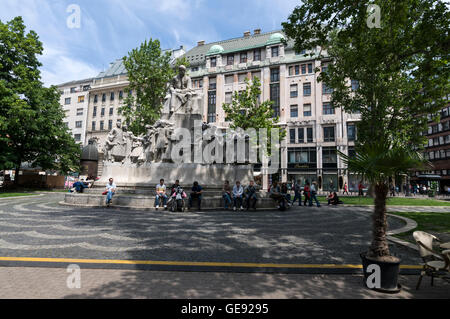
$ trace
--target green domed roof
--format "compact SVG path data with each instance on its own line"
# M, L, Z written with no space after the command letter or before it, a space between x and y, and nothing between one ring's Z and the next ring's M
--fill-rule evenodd
M211 47L207 53L207 55L213 55L222 53L224 50L224 49L221 45L217 45L217 44Z
M280 33L273 33L269 38L266 43L266 45L269 45L279 43L284 39L285 39L284 35L283 35Z

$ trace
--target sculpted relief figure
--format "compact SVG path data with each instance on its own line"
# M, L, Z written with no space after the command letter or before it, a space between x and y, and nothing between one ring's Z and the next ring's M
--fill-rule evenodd
M172 140L173 128L173 124L167 121L162 120L158 120L154 126L155 130L155 141L154 160L155 162L170 161L170 153Z

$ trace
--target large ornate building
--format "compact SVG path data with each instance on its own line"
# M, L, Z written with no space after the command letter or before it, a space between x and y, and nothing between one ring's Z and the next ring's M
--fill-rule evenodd
M328 60L318 60L316 54L312 57L304 52L294 52L292 41L284 44L284 34L280 31L263 33L258 29L253 32L245 32L242 37L211 43L200 42L185 55L190 63L190 74L194 88L202 91L206 96L203 115L203 121L226 126L225 115L222 104L231 102L233 92L244 90L245 78L252 79L258 76L262 85L262 100L272 100L275 113L280 118L279 125L287 130L287 136L281 152L281 168L279 176L272 176L283 181L300 180L317 181L322 190L339 189L347 182L351 191L357 188L358 180L356 176L349 175L344 165L337 154L338 150L347 154L352 151L356 137L355 122L359 120L359 114L349 114L334 108L330 99L331 90L317 80L319 73L315 70L326 71ZM359 84L349 80L349 85L355 87Z
M70 130L76 142L84 146L87 142L86 138L87 118L88 110L89 90L91 89L92 79L86 79L84 80L74 81L58 85L58 87L61 93L60 102L65 113L65 123Z

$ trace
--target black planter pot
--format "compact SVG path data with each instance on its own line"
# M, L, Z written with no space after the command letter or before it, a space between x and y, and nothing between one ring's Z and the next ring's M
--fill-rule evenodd
M381 292L388 293L397 293L401 291L401 286L398 282L398 277L400 266L400 260L397 262L383 262L370 259L366 257L366 252L360 254L362 261L363 270L364 278L364 285L369 289ZM367 279L372 272L371 271L367 272L367 267L372 264L377 264L380 268L380 276L381 274L380 287L378 288L371 288L367 287Z

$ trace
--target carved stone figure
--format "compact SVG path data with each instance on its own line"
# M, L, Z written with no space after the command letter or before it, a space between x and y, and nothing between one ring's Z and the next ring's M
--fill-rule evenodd
M169 113L173 113L178 111L182 108L184 108L186 112L190 112L190 102L191 98L194 93L191 87L191 81L190 77L186 73L186 67L183 65L179 65L179 74L174 77L170 83L169 88L170 95L169 102Z
M126 154L126 142L124 139L124 133L120 122L118 122L117 121L115 129L114 127L109 134L112 138L113 139L109 139L111 143L115 143L114 144L111 151L112 155L112 156L116 162L120 162L125 158Z
M158 120L154 125L155 131L155 147L154 162L160 162L170 160L170 152L171 147L170 146L172 139L173 128L173 124L167 121L162 120Z

